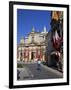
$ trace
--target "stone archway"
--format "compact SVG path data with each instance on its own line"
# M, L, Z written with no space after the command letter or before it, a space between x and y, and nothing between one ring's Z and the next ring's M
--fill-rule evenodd
M34 52L31 52L31 60L35 59L34 58Z

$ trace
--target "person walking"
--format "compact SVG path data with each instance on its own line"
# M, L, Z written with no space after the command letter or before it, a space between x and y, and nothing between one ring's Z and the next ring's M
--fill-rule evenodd
M37 70L41 70L41 62L39 58L38 57L37 64Z

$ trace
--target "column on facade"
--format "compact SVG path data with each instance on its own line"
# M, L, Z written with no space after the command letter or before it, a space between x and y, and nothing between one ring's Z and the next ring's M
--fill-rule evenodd
M44 54L43 51L44 53L43 49L44 50L42 46L42 61L44 61Z
M27 58L29 62L29 47L28 49L28 53L27 51L28 55Z
M26 49L26 61L28 61L28 49Z
M31 59L31 48L29 48L29 62Z
M17 52L17 60L20 61L20 51L18 47Z
M42 60L42 51L40 47L40 60Z
M45 61L45 52L43 47L43 61Z
M32 47L31 51L31 55L32 55L33 49ZM32 58L31 56L31 60L32 62Z
M24 49L24 62L26 58L26 49Z
M36 59L38 59L38 49L36 47Z
M24 60L24 48L22 54L23 52L22 56L23 54L22 58L23 56L23 62Z
M29 61L31 55L30 54L30 49L28 48L29 49L24 49L24 57L25 61Z
M34 48L32 49L33 55L33 60L31 61L34 61Z
M40 48L38 51L38 58L40 58Z
M19 58L19 51L17 49L17 61Z
M20 60L20 54L21 52L19 50L19 62Z

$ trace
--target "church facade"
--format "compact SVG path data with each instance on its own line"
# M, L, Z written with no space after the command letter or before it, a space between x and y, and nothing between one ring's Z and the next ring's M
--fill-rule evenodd
M17 60L20 61L28 62L33 61L34 62L38 60L38 57L41 61L45 61L46 55L45 57L46 49L46 44L45 40L46 42L46 37L48 33L46 29L46 28L45 26L42 32L36 32L36 29L35 31L34 26L31 31L32 32L28 32L30 33L26 36L28 37L22 38L21 38L20 42L17 46Z

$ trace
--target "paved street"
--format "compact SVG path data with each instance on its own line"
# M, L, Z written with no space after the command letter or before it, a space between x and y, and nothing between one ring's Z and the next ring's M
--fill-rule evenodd
M38 70L37 67L37 63L32 63L24 64L23 62L23 68L18 68L19 72L20 70L19 78L20 76L19 80L25 80L32 79L30 80L35 79L49 79L58 78L62 78L63 76L63 74L62 73L58 71L53 69L41 64L41 70Z

